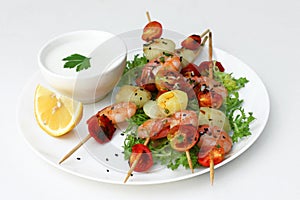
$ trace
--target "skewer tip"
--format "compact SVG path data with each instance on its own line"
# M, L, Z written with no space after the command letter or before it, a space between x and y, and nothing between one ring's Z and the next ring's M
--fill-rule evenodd
M76 151L86 142L91 138L91 135L88 134L87 136L74 147L58 162L59 165L67 159Z
M214 165L213 156L211 153L210 160L210 182L211 186L213 186L214 180Z
M149 22L151 22L151 20L150 15L148 11L146 11L146 15Z

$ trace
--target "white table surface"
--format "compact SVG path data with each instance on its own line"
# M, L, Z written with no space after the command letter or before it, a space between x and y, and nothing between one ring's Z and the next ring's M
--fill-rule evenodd
M0 169L0 199L100 199L193 199L281 199L300 199L300 164L299 147L300 135L299 126L300 96L299 62L300 30L299 22L300 14L300 1L296 0L277 1L265 0L254 0L250 1L230 0L225 1L171 0L164 1L152 0L119 1L111 0L59 0L43 1L33 0L21 1L1 1L0 12L0 62L1 112L0 116L1 126L0 153L1 162ZM252 67L264 82L269 92L271 103L271 111L268 123L262 134L252 147L235 160L216 170L214 187L210 186L208 173L186 180L172 183L148 186L129 186L101 183L84 179L59 170L38 157L25 141L16 123L16 106L24 86L38 69L37 62L37 54L42 45L51 38L65 32L86 29L94 29L108 31L116 34L144 27L146 19L145 14L146 10L150 11L152 17L162 22L167 29L188 35L188 34L210 28L214 34L214 45L236 56Z

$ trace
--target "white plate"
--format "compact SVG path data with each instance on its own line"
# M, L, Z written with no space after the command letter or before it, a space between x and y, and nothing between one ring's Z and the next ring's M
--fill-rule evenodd
M86 120L103 107L112 103L111 94L101 101L95 104L84 105L84 109L83 118L79 125L70 133L59 138L55 138L48 135L39 128L35 119L33 109L33 102L34 92L38 83L50 88L44 81L39 71L29 80L31 80L25 87L23 92L20 97L18 108L18 114L17 119L20 130L28 143L39 156L51 164L60 169L81 177L102 182L118 184L122 184L128 170L128 163L124 160L122 152L123 140L126 138L120 134L122 128L124 128L124 124L119 127L113 138L109 143L102 145L98 144L94 139L91 139L71 156L70 158L60 165L58 163L60 159L82 139L88 134L87 131ZM246 77L250 81L245 88L240 91L240 97L245 101L243 106L245 110L253 112L256 119L251 126L252 135L242 140L233 146L232 150L226 159L221 163L215 166L215 169L231 161L240 155L250 147L257 139L262 132L268 120L270 105L268 93L263 83L256 73L248 66L240 60L233 56L219 49L214 48L214 59L221 61L227 72L233 72L234 77ZM130 178L126 184L133 185L137 185L156 184L177 181L200 175L209 171L209 168L197 168L193 174L189 170L182 168L173 171L167 168L161 166L157 166L147 173L135 173ZM128 45L129 53L129 57L141 52L141 47L142 42L135 40L132 44L131 37L127 37L134 33L130 33L122 36ZM195 63L198 63L207 57L207 50L201 54ZM259 96L260 104L256 103ZM137 44L141 46L134 46Z

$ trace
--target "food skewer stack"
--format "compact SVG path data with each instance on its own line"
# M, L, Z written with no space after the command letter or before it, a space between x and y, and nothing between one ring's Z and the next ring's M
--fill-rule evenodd
M135 158L135 159L132 164L129 170L128 171L126 176L124 180L124 183L126 183L129 178L134 170L140 159L143 153L139 153ZM151 18L149 13L147 10L146 15L148 22L149 23L151 22ZM149 138L145 138L147 139L145 140L143 145L146 146L147 146L150 140L150 137L147 137Z
M176 51L177 55L187 55L184 53L188 52L190 53L189 60L191 58L193 60L198 56L206 42L208 37L205 35L210 32L208 28L201 36L197 35L192 35L182 42L182 48ZM161 29L162 29L158 22L152 21L148 12L146 14L149 23L145 26L143 34L142 39L151 44L160 43L160 37L162 33ZM160 53L156 54L156 50L155 48L149 47L149 44L145 45L150 49L155 52L155 53L150 53L147 50L146 57L151 58L150 63L154 60L153 65L157 64L163 58L161 52L165 55L165 51L169 53L168 50L173 48L168 48L164 49L164 48L158 49L166 44L170 41L162 41L163 45L159 46L159 45L155 46L159 51ZM124 181L125 184L142 156L141 153L134 157L133 163L131 158L130 160L131 166ZM189 149L194 145L190 145L185 148L182 148L179 150L185 152L188 162L188 164L193 174L194 171ZM179 129L178 126L175 133L172 137L177 137L176 133L181 134L183 127ZM146 135L144 145L149 145L150 137ZM196 133L194 137L194 141L198 140L198 133ZM148 82L140 85L143 87L149 83ZM149 70L147 72L147 79L149 76ZM201 43L201 37L204 37L204 39ZM171 53L175 53L175 47ZM143 69L147 70L147 65ZM152 65L150 71L154 69ZM175 71L178 70L175 66ZM186 114L182 115L185 116ZM144 51L145 53L145 48ZM172 90L174 89L169 89ZM197 121L197 116L196 119Z
M132 146L129 163L130 167L123 182L127 182L133 171L147 171L153 164L151 152L148 147L150 141L162 138L167 138L174 150L184 153L187 159L189 167L194 174L193 164L190 153L190 149L196 144L201 149L200 139L204 140L203 134L215 132L220 137L222 132L221 129L216 130L209 125L200 133L200 126L198 116L193 110L186 110L188 98L190 98L191 92L196 93L195 88L204 94L205 100L212 98L213 95L206 93L214 92L209 83L217 83L213 80L215 63L213 57L212 32L208 29L200 35L192 35L188 37L181 43L182 47L176 51L172 41L160 38L162 31L160 23L151 20L149 12L146 12L148 23L145 27L142 38L147 44L143 46L149 49L146 55L152 58L148 62L143 68L142 74L140 80L136 80L137 86L127 85L121 95L122 87L116 97L116 103L106 107L90 118L87 122L89 134L67 154L60 160L59 165L68 158L87 141L92 137L101 144L105 143L111 140L116 129L115 124L123 122L135 115L138 108L143 108L146 114L145 105L133 100L129 96L135 94L140 100L145 99L150 102L152 91L147 91L149 84L154 85L159 94L156 98L156 106L161 106L165 115L159 119L155 117L144 122L138 129L137 134L139 138L145 140L138 147ZM209 41L209 59L207 69L207 74L203 75L189 66L191 60L194 61L201 51L207 40ZM208 164L202 164L204 159L198 157L198 163L204 166L210 167L210 181L212 186L214 181L214 171L215 159L218 158L215 154L214 147L207 151ZM180 108L171 113L166 101L172 97L176 97ZM144 161L151 156L151 163L146 163L148 167L141 170ZM161 124L159 131L151 135L152 128ZM197 94L196 95L199 102L199 107L215 107L210 105L202 105ZM220 146L219 139L214 139L215 143L209 147ZM148 129L148 134L140 135L139 130ZM159 48L161 44L166 45L166 51ZM179 57L187 58L188 66ZM155 45L160 50L151 49L151 45ZM212 87L220 87L219 84L214 84ZM118 95L127 97L117 99ZM189 79L197 83L188 83ZM147 77L146 82L143 78L143 74ZM172 80L177 80L174 82L167 82ZM148 79L154 76L154 79ZM222 145L220 149L224 149Z

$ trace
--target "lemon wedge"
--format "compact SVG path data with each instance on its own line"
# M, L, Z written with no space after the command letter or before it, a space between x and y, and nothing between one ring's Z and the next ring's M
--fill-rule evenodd
M50 135L55 137L63 135L71 131L80 121L82 117L83 110L83 106L81 102L76 101L71 98L64 96L59 95L52 91L40 85L38 85L35 92L34 101L34 113L37 121L39 125L44 131Z

